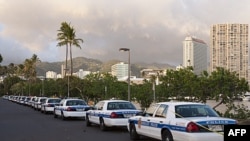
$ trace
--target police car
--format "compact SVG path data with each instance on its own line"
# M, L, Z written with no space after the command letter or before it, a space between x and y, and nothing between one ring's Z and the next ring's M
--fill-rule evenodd
M128 120L130 117L134 116L141 111L136 109L136 108L131 102L123 100L102 100L104 101L99 101L94 107L92 110L87 111L86 116L86 126L91 126L91 124L95 124L99 125L101 130L104 131L109 127L124 127L126 128Z
M61 100L61 98L47 98L43 104L41 106L41 112L46 114L49 113L53 113L54 111L54 107L59 105L59 104Z
M90 107L84 100L80 99L77 99L72 98L68 99L62 99L59 104L59 105L54 107L54 118L60 117L64 120L68 118L81 118L85 119L86 115L86 111L90 109Z
M205 104L200 103L186 102L163 102L157 103L151 105L146 111L139 115L129 118L127 125L131 140L135 140L139 139L141 135L160 140L165 141L223 141L223 135L224 125L237 124L237 121L233 119L220 117L211 107Z

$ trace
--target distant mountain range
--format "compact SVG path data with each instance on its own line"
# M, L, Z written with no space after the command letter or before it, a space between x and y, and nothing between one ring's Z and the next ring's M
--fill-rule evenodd
M82 70L86 71L97 72L95 71L103 72L111 72L111 66L122 61L116 60L112 60L105 62L103 62L99 60L82 57L76 57L78 58L73 58L73 72L76 72L80 70L78 69L84 69ZM154 63L150 64L144 63L137 63L135 64L131 63L131 70L132 76L141 77L140 71L143 69L162 69L175 68L175 66L172 66L168 64L162 64ZM45 62L39 62L37 65L37 75L40 76L45 76L46 72L49 71L53 71L59 73L61 73L61 65L66 63L63 61L61 62L51 62L53 63ZM68 61L68 67L70 67L70 61Z

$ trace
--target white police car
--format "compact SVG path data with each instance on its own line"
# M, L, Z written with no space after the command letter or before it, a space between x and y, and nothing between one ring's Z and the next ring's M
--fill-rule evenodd
M131 102L123 100L102 100L104 101L99 101L94 107L94 109L87 111L86 116L86 126L90 126L92 123L95 124L100 125L100 129L103 131L107 129L107 127L124 127L126 128L128 120L130 117L134 116L141 111L136 109L136 108Z
M61 117L62 117L63 120L73 117L74 118L81 118L85 119L86 115L86 111L90 109L90 107L84 100L78 99L74 99L70 98L72 99L62 99L59 104L59 105L54 107L54 118Z
M128 131L129 131L131 140L135 140L139 139L141 135L160 140L165 141L223 141L223 137L224 125L233 124L237 124L237 121L233 119L220 117L210 106L201 103L183 102L163 102L157 103L151 105L146 111L139 115L129 118L127 125Z
M61 98L57 98L53 97L51 98L47 98L43 104L41 106L41 112L46 114L49 113L53 113L54 111L54 107L59 105L59 104L61 100Z

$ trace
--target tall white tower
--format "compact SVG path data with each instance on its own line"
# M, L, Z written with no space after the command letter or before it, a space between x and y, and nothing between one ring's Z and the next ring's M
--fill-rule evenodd
M207 57L208 47L206 43L203 40L199 39L189 36L188 37L187 36L183 42L183 66L185 67L192 66L194 70L193 70L196 75L200 75L202 72L203 71L207 71L208 65Z
M111 73L112 75L117 77L119 79L126 77L128 77L128 64L124 64L124 62L120 62L120 63L115 64L112 66L111 67Z

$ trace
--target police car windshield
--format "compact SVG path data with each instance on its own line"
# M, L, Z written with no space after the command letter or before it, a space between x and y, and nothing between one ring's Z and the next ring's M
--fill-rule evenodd
M219 115L210 107L206 105L177 105L179 106L175 106L175 108L176 118L191 117L219 117Z

